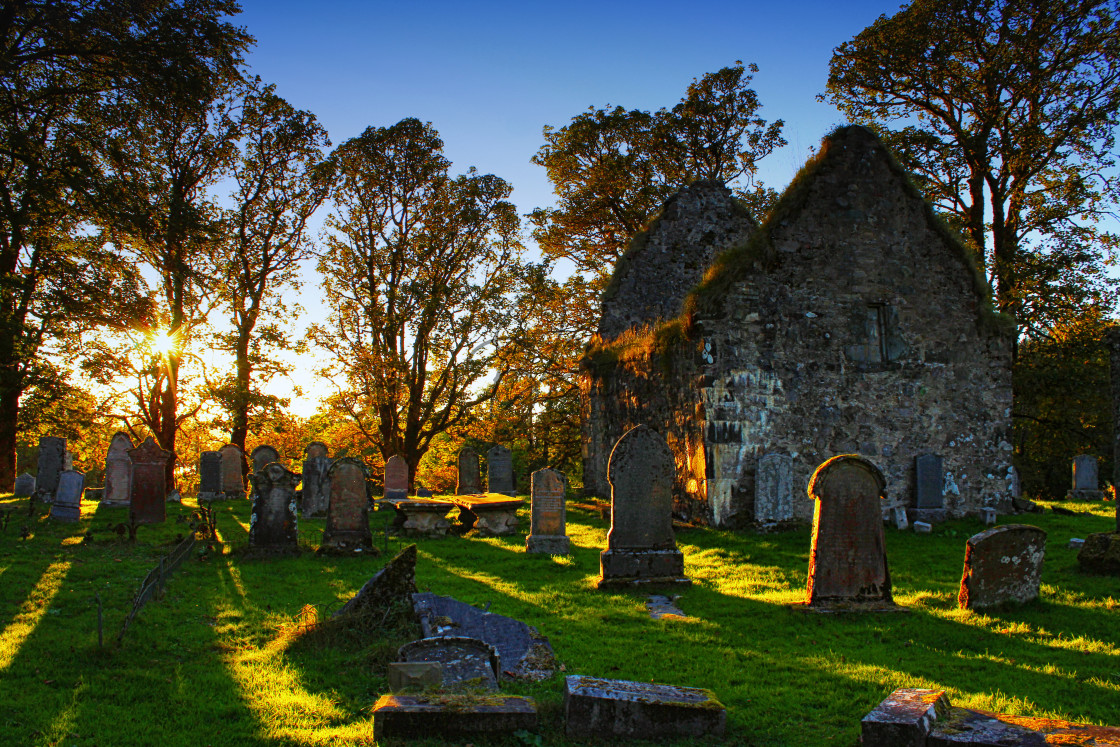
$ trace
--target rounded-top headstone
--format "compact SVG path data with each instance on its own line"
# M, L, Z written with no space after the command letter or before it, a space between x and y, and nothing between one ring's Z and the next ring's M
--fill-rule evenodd
M112 438L105 458L105 483L102 501L107 504L118 505L127 505L130 499L132 474L132 462L129 452L134 446L128 434L118 431Z
M16 478L14 488L14 497L28 497L34 494L36 486L35 477L29 473L25 472Z
M253 474L260 473L267 465L277 462L279 455L278 451L270 445L262 444L253 449L250 456L253 466Z
M991 528L970 537L966 542L964 569L958 597L959 607L963 609L981 609L1009 602L1022 603L1038 598L1047 534L1040 528L1028 525L1009 524Z
M612 492L611 505L611 527L608 537L608 548L613 549L643 549L676 548L675 539L672 529L672 488L675 472L673 455L664 437L647 426L639 425L629 430L618 440L609 458L607 473Z
M477 494L482 492L481 474L479 456L476 450L470 447L464 447L459 452L457 458L457 469L458 473L456 491L456 495L464 495Z
M313 441L306 446L305 451L305 458L310 459L329 456L329 451L327 445L319 441Z
M390 500L406 499L408 495L408 463L399 455L394 455L387 460L385 464L384 487L385 492L384 497Z
M221 491L228 497L238 495L244 497L245 489L242 474L242 451L235 444L226 444L218 451L221 455L222 485Z

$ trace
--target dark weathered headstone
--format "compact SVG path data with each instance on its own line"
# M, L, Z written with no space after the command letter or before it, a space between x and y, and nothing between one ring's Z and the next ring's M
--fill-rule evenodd
M925 454L915 457L916 488L915 499L915 508L922 509L940 509L944 507L944 473L942 457L936 454Z
M50 510L51 519L67 522L76 522L80 520L81 514L80 506L84 484L84 473L72 470L64 470L60 475L54 498Z
M128 454L132 463L132 477L130 497L130 516L133 523L140 524L164 523L166 516L166 499L167 495L166 476L166 466L171 454L157 445L152 436L148 436L139 447L129 450Z
M402 500L408 498L408 486L409 472L407 462L399 455L395 455L386 460L385 466L384 489L384 498L388 500Z
M330 494L330 485L327 473L331 465L331 461L326 444L317 441L309 444L305 450L305 458L303 464L301 506L301 512L304 517L322 516L326 513Z
M672 526L672 487L675 473L673 456L663 436L643 425L631 429L620 438L612 451L608 465L608 480L612 488L611 522L607 549L601 553L601 576L598 586L602 588L652 583L687 584L691 582L684 576L683 555L677 548Z
M334 613L333 617L337 618L349 615L369 615L379 620L384 619L392 607L400 605L411 605L413 596L417 591L415 583L415 568L417 556L417 546L413 544L404 548L368 581L362 587L344 606Z
M565 678L564 708L567 737L576 739L599 738L643 739L661 741L668 739L714 737L722 736L726 728L726 710L710 691L704 689L572 675Z
M279 459L279 453L273 446L262 444L254 448L250 456L252 467L252 471L254 475L259 473L268 465L275 462Z
M105 467L104 488L102 498L102 504L109 506L121 506L128 505L130 500L133 465L129 453L135 447L130 438L125 432L116 432L112 438L105 459Z
M1045 554L1046 532L1035 526L1010 524L992 528L971 537L966 541L964 568L958 600L961 609L982 609L1010 602L1021 603L1036 599L1039 595L1042 565Z
M856 455L843 455L829 459L817 468L808 485L809 496L815 501L812 543L810 553L806 601L809 608L821 610L846 609L897 609L893 602L885 546L880 504L884 493L885 481L880 471L874 464Z
M1078 455L1071 462L1072 474L1072 482L1071 489L1067 495L1067 499L1078 500L1102 500L1105 492L1099 489L1098 465L1098 459L1092 455Z
M1090 572L1116 576L1120 576L1120 532L1090 533L1084 540L1083 544L1079 551L1077 559L1082 569Z
M222 454L217 451L205 451L200 454L199 461L199 480L200 478L198 497L198 501L210 501L219 500L223 496L222 487Z
M755 521L763 526L772 525L793 519L793 463L790 456L783 454L767 454L758 460L755 483Z
M494 647L480 639L462 636L438 636L409 642L398 648L398 659L404 662L432 662L441 664L442 674L441 686L446 689L475 688L498 690L498 676L501 670L497 651Z
M285 552L298 550L298 529L295 500L295 488L300 476L278 463L274 462L265 466L254 475L254 493L249 535L249 546L255 550L271 552Z
M509 449L500 445L496 445L487 451L487 492L512 496L516 495L513 472L512 455Z
M327 473L331 489L321 550L339 552L374 552L368 516L369 501L366 483L366 472L364 464L357 459L345 457L336 460Z
M14 497L30 497L35 493L36 487L35 477L29 473L25 472L18 476L15 481L14 490Z
M36 492L40 499L46 501L51 501L58 486L59 477L64 468L63 464L66 451L66 438L46 436L39 439L38 467L36 481Z
M457 461L458 473L456 491L456 495L477 494L482 492L479 456L475 450L469 447L464 447L459 451Z
M534 472L531 477L531 530L526 539L526 552L558 555L569 554L570 541L566 534L566 506L565 502L566 482L563 474L555 470L545 468Z
M242 468L242 452L236 445L228 444L220 448L221 460L221 479L222 491L227 499L240 498L245 497L245 489Z
M421 695L390 694L382 695L372 709L374 736L379 744L382 740L421 737L437 738L479 735L506 735L511 739L513 733L520 731L536 731L538 719L534 701L527 697L493 694L481 698L476 693L425 693Z

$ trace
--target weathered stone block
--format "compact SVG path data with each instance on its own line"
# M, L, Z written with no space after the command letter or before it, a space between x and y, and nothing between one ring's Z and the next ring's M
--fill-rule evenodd
M1120 575L1120 533L1103 532L1088 535L1078 555L1078 561L1082 569L1093 572L1114 575Z
M556 535L531 535L526 537L526 551L529 553L536 553L554 555L567 555L570 551L570 538L566 536Z
M966 543L964 566L958 601L961 609L980 609L994 606L1007 602L1023 603L1037 598L1039 593L1042 564L1045 555L1046 533L1037 527L1011 524L992 528L969 538Z
M530 698L509 695L443 694L423 695L382 695L373 707L374 734L376 739L422 737L434 737L510 733L520 730L534 730L537 726L537 714L534 701Z
M335 613L334 618L349 614L366 614L368 609L375 615L383 617L382 613L394 605L406 605L411 603L411 595L416 593L415 576L415 567L418 547L414 544L404 548L368 581L363 586L346 604Z
M412 691L439 688L443 682L442 671L442 666L439 662L427 661L407 661L403 662L391 662L388 666L388 678L390 690L396 694L406 690Z
M707 689L604 679L573 675L565 678L564 708L567 736L571 738L606 737L662 740L672 738L722 736L726 727L726 710Z
M499 655L494 647L482 640L464 636L436 636L412 641L401 646L397 653L401 662L435 662L441 665L441 679L440 686L447 689L464 688L498 689L498 677L501 670Z
M638 585L680 585L687 586L692 583L684 574L684 560L682 551L674 550L605 550L600 554L601 568L601 578L597 585L600 589L623 588Z
M904 688L896 690L861 720L861 747L925 747L927 737L938 719L946 717L951 706L948 698L943 690Z

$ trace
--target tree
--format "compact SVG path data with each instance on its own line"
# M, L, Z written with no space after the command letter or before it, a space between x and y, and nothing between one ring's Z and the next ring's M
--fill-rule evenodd
M1116 0L915 0L892 17L884 16L833 52L826 97L855 120L877 125L931 201L962 229L985 264L995 285L998 308L1017 317L1024 334L1038 338L1075 308L1114 304L1103 273L1103 258L1117 246L1117 237L1099 226L1116 204L1115 131L1120 122L1120 38ZM894 121L906 124L900 131L885 131ZM1068 272L1080 274L1077 285L1068 284Z
M475 407L491 398L506 369L516 322L510 297L515 293L524 270L520 261L519 220L514 205L507 200L512 187L498 177L470 172L456 177L449 176L450 163L442 154L442 142L432 126L410 118L386 128L372 127L338 147L331 157L337 180L327 224L329 232L319 263L325 296L332 309L329 325L313 326L310 337L334 359L332 369L343 381L338 402L385 459L399 453L409 465L410 483L434 436L467 420Z

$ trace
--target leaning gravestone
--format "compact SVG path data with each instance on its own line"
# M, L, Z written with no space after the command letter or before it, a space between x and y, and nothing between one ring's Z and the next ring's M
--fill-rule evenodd
M199 501L208 501L220 500L223 494L222 489L222 454L217 451L205 451L200 454L198 467L200 480L198 496Z
M464 447L458 452L457 463L458 473L456 491L457 496L482 493L482 487L480 471L479 456L475 450L469 447Z
M245 489L242 468L242 460L243 454L238 446L231 444L227 444L220 449L221 459L221 489L226 499L245 498Z
M135 447L130 438L125 432L116 432L112 438L105 459L105 470L104 487L101 504L108 506L128 506L130 499L133 467L129 452Z
M249 545L253 550L268 552L290 552L298 550L298 531L295 501L295 488L300 476L290 471L281 464L274 462L263 467L254 477L254 495L249 536Z
M324 443L316 441L310 443L305 450L305 458L303 464L302 483L301 512L304 517L322 516L326 513L330 494L330 487L327 473L331 465L328 449Z
M1072 482L1071 489L1067 495L1067 499L1078 500L1103 500L1104 492L1099 489L1098 462L1097 457L1090 455L1079 455L1072 460Z
M1039 596L1042 563L1045 555L1046 532L1034 526L1010 524L993 528L970 537L966 542L964 568L958 600L961 609L982 609L1010 602L1021 603L1035 599Z
M512 457L510 450L497 444L487 452L487 492L512 496L516 495L513 472Z
M845 610L900 610L893 602L880 507L886 480L874 464L856 455L843 455L829 459L817 468L808 485L809 496L815 501L812 543L810 552L806 604L809 609L822 611Z
M52 500L58 485L59 478L64 467L64 458L66 451L66 438L46 436L39 439L38 470L36 480L36 491L41 500L48 502Z
M764 527L773 526L779 523L793 519L792 458L784 454L767 454L758 460L755 485L755 521Z
M408 498L408 464L400 455L394 455L385 462L384 485L384 500L403 500Z
M275 448L269 445L262 444L253 449L250 456L252 466L253 474L259 473L268 465L275 462L279 459L279 453Z
M84 485L84 473L72 470L65 470L61 473L50 511L51 518L62 522L76 522L80 520L81 512L80 504Z
M127 451L132 463L132 479L130 497L130 518L134 524L146 524L163 523L166 519L166 499L167 495L166 476L166 466L171 454L157 445L151 435L138 447Z
M36 487L35 477L29 473L25 472L16 478L14 486L14 497L29 497L34 494Z
M526 539L526 551L532 553L545 553L555 555L564 555L569 553L570 540L566 535L565 479L562 473L548 468L535 471L531 477L531 530Z
M927 453L915 457L915 495L914 506L909 513L910 520L931 523L940 523L948 517L944 504L944 473L943 458L938 454Z
M627 431L616 443L608 463L608 480L612 488L611 523L607 549L601 553L601 577L598 583L599 589L650 583L689 584L690 580L684 576L683 555L676 546L672 525L672 488L675 472L673 456L663 436L643 424Z
M327 512L326 525L320 550L328 552L373 552L372 534L369 527L368 508L369 504L366 485L366 476L364 464L356 459L345 457L337 460L329 469L328 476L331 491Z

